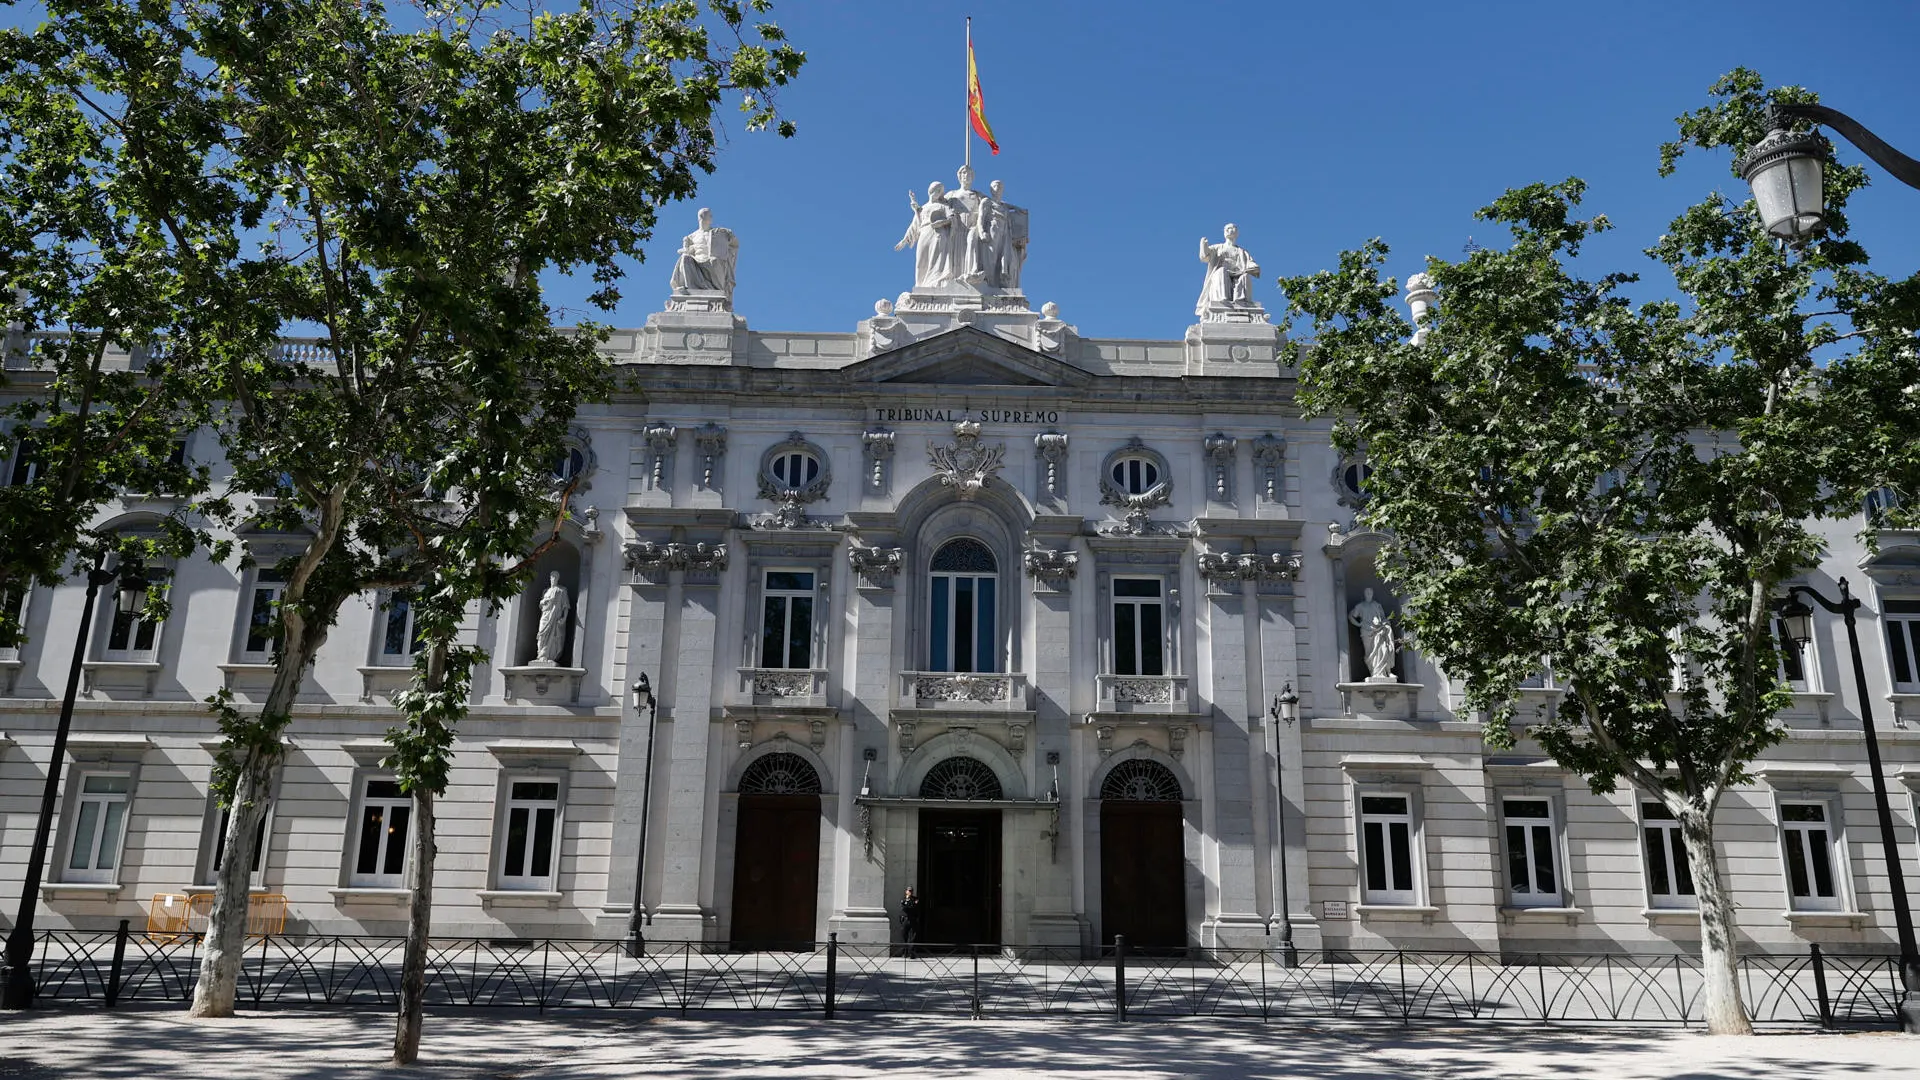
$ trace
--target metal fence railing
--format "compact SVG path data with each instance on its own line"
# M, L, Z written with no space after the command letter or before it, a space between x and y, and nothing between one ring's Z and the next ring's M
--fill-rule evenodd
M427 995L432 1005L639 1009L685 1013L721 1010L838 1013L906 1012L996 1017L1095 1016L1134 1018L1237 1017L1271 1021L1377 1019L1403 1023L1481 1021L1572 1023L1696 1024L1702 1021L1702 985L1698 957L1679 955L1577 955L1410 951L1301 951L1291 965L1279 950L1196 950L1179 957L1129 955L1123 946L1091 958L1078 949L959 948L904 957L895 946L830 942L793 951L737 951L721 943L450 939L431 943ZM1744 954L1739 969L1744 1002L1758 1025L1895 1026L1902 993L1895 954L1826 952L1816 945L1803 954ZM199 934L144 935L122 925L119 932L44 931L38 936L34 963L41 1002L183 1002L190 997L199 961ZM393 1006L399 987L403 938L271 935L249 939L239 987L243 1005Z

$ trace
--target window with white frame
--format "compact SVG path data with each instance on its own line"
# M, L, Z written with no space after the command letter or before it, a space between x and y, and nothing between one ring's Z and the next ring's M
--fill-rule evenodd
M1698 905L1679 822L1663 804L1648 801L1641 804L1643 848L1650 905L1655 908L1692 908Z
M783 668L804 669L812 667L815 574L811 571L795 570L766 570L763 579L763 611L759 665L764 668Z
M201 862L206 869L201 876L208 884L215 880L222 867L231 819L231 807L219 805L214 799L211 806L212 827L208 831L209 842ZM263 814L256 825L254 841L254 852L250 867L250 884L255 887L262 885L266 854L270 833L270 811Z
M1116 577L1112 580L1113 652L1113 674L1157 676L1166 674L1163 581L1157 577Z
M27 588L20 586L0 589L0 621L10 620L15 628L12 632L0 631L0 661L10 661L19 659L18 647L25 634Z
M161 622L148 616L144 605L139 613L120 612L117 590L103 590L99 602L104 606L108 624L104 637L101 659L114 662L149 662L155 659ZM154 580L154 572L149 572L149 580Z
M422 640L416 624L414 603L406 593L392 593L387 596L377 624L379 630L376 659L380 665L401 666L412 665L414 656L422 648Z
M1502 803L1508 873L1509 904L1516 907L1554 907L1562 904L1555 816L1552 800L1543 798L1506 798Z
M352 849L349 882L352 886L376 888L398 888L403 886L412 813L412 799L402 792L397 781L389 777L364 779Z
M1844 907L1838 872L1839 855L1836 833L1828 819L1829 805L1824 801L1783 801L1779 805L1781 839L1791 908L1795 911L1839 911Z
M16 441L12 458L7 471L8 483L13 486L20 486L33 483L38 477L42 466L36 455L36 448L31 438L23 436Z
M256 570L249 596L241 652L244 659L256 662L269 661L273 647L279 637L277 622L277 607L285 592L286 578L284 573L271 567Z
M1865 498L1863 508L1869 522L1879 518L1902 504L1899 494L1893 487L1879 487L1868 492Z
M1416 905L1419 901L1415 882L1414 827L1410 796L1404 794L1362 793L1359 797L1363 903L1382 905Z
M497 887L503 890L553 891L558 869L561 786L557 779L532 777L510 779L502 827L503 831L497 874Z
M1882 621L1884 625L1892 667L1894 689L1898 692L1920 692L1920 599L1886 599L1883 604Z
M1784 619L1775 618L1774 623L1774 633L1779 664L1779 676L1794 693L1805 693L1813 688L1809 677L1811 641L1806 648L1792 638Z
M67 858L62 877L64 881L83 883L111 883L116 879L132 787L131 774L112 772L86 772L77 777L75 806Z
M931 561L929 592L929 671L993 672L1001 669L997 613L997 562L991 550L980 540L964 537L943 544Z

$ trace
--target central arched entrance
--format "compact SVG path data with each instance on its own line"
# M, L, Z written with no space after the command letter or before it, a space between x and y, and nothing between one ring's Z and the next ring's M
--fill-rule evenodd
M1110 771L1101 786L1101 909L1103 946L1110 947L1115 935L1124 935L1130 949L1175 950L1186 948L1185 871L1181 786L1171 770L1152 760L1136 758L1120 762Z
M919 811L918 879L922 918L920 941L928 945L999 945L1001 930L1001 810L961 808L965 802L1002 799L1002 786L992 769L976 759L953 756L930 768L921 787L921 798L954 802L954 808L924 808Z
M820 837L820 779L811 765L797 754L776 751L750 763L740 780L734 867L731 938L738 948L812 950L815 931Z

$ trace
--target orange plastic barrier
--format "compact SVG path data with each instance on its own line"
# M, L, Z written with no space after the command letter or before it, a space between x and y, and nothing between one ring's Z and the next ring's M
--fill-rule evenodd
M147 937L157 942L171 942L186 933L202 933L206 932L215 894L203 892L189 895L176 893L155 894L150 902ZM254 937L281 934L284 930L287 908L286 896L278 893L253 893L249 896L247 934Z

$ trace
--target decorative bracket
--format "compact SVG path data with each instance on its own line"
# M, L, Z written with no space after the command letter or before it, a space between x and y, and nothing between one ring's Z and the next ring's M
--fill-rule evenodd
M1217 432L1204 440L1204 448L1212 469L1211 497L1216 501L1230 504L1233 494L1233 468L1238 440L1221 432Z
M725 456L727 445L727 428L716 423L708 423L694 430L695 443L702 456L702 472L700 485L703 489L711 491L718 490L715 479L719 471L718 464Z
M668 486L672 459L677 442L678 428L669 424L653 424L643 430L643 439L649 454L649 482L651 490L662 490Z
M863 454L867 464L869 484L873 491L881 491L885 489L886 471L895 451L895 434L892 430L881 428L865 430L862 437Z
M1043 499L1058 501L1064 498L1066 490L1063 468L1067 463L1069 443L1069 436L1061 432L1050 431L1035 435L1036 455L1044 467L1041 489Z
M1282 501L1281 479L1284 460L1285 441L1270 432L1253 441L1252 450L1254 461L1258 469L1262 485L1262 496L1267 503L1278 503Z

